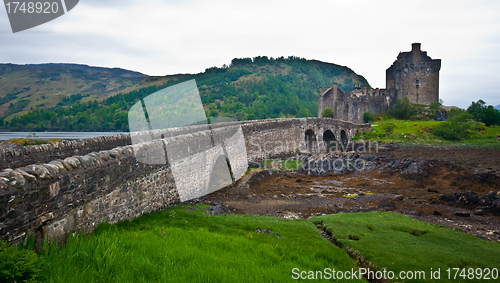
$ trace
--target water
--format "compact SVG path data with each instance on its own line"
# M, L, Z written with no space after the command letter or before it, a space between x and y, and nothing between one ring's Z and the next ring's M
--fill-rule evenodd
M36 137L31 137L31 139L43 139L45 140L50 139L54 139L69 140L90 138L102 136L109 136L123 134L127 132L35 132ZM0 141L3 141L11 139L24 138L28 138L29 132L0 132Z

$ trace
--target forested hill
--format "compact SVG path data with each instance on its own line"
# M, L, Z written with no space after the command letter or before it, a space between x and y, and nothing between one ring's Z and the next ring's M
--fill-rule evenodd
M96 99L104 95L116 93L132 86L136 85L147 76L143 74L118 68L114 68L92 67L87 65L73 64L29 64L25 65L7 64L0 64L0 117L7 117L11 115L17 115L26 113L33 109L54 107L64 99L77 94L86 97L91 100Z
M356 74L349 68L333 64L293 57L272 59L264 57L233 59L229 66L207 68L203 73L144 78L140 83L126 89L122 93L102 99L90 99L78 93L65 98L54 107L37 109L22 115L13 115L0 121L0 127L9 130L21 130L40 131L44 130L69 131L75 130L106 131L128 131L127 110L140 99L166 87L195 78L207 116L229 117L239 120L261 119L283 117L300 117L317 116L318 86L328 87L335 81L343 91L350 91L357 85L368 84L365 78Z

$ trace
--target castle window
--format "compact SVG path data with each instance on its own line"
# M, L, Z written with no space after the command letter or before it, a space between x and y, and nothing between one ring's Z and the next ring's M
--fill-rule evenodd
M419 84L419 80L417 78L416 82L417 86Z
M419 85L416 85L416 89L419 89Z

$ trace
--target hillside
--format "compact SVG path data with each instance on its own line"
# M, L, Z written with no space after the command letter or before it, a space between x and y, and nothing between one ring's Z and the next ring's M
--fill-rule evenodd
M239 120L246 120L285 117L304 117L317 115L318 86L328 86L335 81L343 91L352 90L356 84L368 84L366 80L346 67L328 63L294 57L272 59L265 57L234 59L229 66L207 68L204 72L196 74L184 74L159 77L147 77L135 84L131 84L119 92L110 89L93 96L78 95L74 94L58 102L59 105L34 110L22 115L16 114L5 118L0 124L5 130L82 130L101 131L128 130L127 111L138 100L163 88L185 81L195 79L208 117L229 117Z
M59 103L66 97L79 94L83 97L87 97L92 100L106 94L115 93L140 82L146 75L140 73L117 68L113 68L91 67L86 65L70 64L32 64L26 65L4 64L0 64L0 117L15 114L24 114L33 109L53 107Z

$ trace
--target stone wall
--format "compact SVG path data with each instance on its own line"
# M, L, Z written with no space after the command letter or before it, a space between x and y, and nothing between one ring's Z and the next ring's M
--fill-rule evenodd
M45 164L31 165L15 169L6 169L0 173L0 237L9 241L17 240L27 229L31 235L44 236L48 233L50 239L76 230L91 231L96 224L106 220L112 222L125 219L131 219L143 213L166 207L178 199L173 182L173 178L168 165L148 165L137 163L132 146L127 146L80 156L69 157L63 160L55 160Z
M365 112L369 112L376 115L381 114L389 110L394 105L396 98L394 91L383 89L367 89L366 87L362 89L358 88L346 93L342 92L338 87L336 83L330 88L325 88L318 99L318 117L321 117L323 110L329 108L333 110L334 114L333 118L335 119L357 123L363 123L364 121L363 117Z
M120 146L131 145L130 136L127 134L120 134L122 135L108 136L104 136L93 138L69 141L65 140L60 142L48 144L30 146L26 147L10 149L0 149L0 169L11 168L16 168L35 163L42 163L49 162L56 159L64 159L64 158L76 155L84 155L92 152L96 152L104 150L109 150Z
M369 125L358 125L333 119L303 118L299 119L274 119L258 121L237 122L212 125L207 131L207 126L196 126L156 131L155 135L163 135L163 139L133 145L119 146L112 149L77 155L60 159L64 154L45 150L46 156L42 154L26 156L34 164L22 165L15 169L8 168L0 172L0 240L16 241L27 231L38 238L47 236L51 239L65 236L80 229L86 232L92 231L97 224L103 221L113 223L126 219L132 219L144 213L165 208L180 201L178 186L182 185L179 180L175 180L173 170L183 170L181 165L169 164L167 157L156 154L149 164L139 162L147 153L156 152L165 154L165 149L171 146L182 150L179 156L194 159L202 152L210 150L208 158L222 156L221 147L207 147L206 143L200 143L200 136L210 137L216 146L224 141L224 153L230 162L231 170L236 178L240 177L245 171L249 162L269 158L291 156L300 151L309 151L305 136L306 131L312 132L317 142L322 142L325 131L331 131L339 141L343 135L349 139L359 130L367 130ZM74 141L72 148L84 152L92 147L84 148L87 144L99 149L111 146L114 142L118 143L130 141L130 137L125 135L103 139L102 147L95 143L95 139ZM206 182L206 175L199 178L190 178L190 185L196 187L198 182ZM6 156L4 160L10 164L23 159L15 156ZM56 150L55 145L48 145L52 150ZM68 153L71 146L66 146ZM212 174L208 171L201 174Z
M441 66L441 59L434 60L426 54L428 52L421 51L421 47L420 43L412 43L412 52L404 52L399 54L396 60L386 72L386 89L395 89L398 99L408 98L412 103L428 105L439 100L439 73Z

